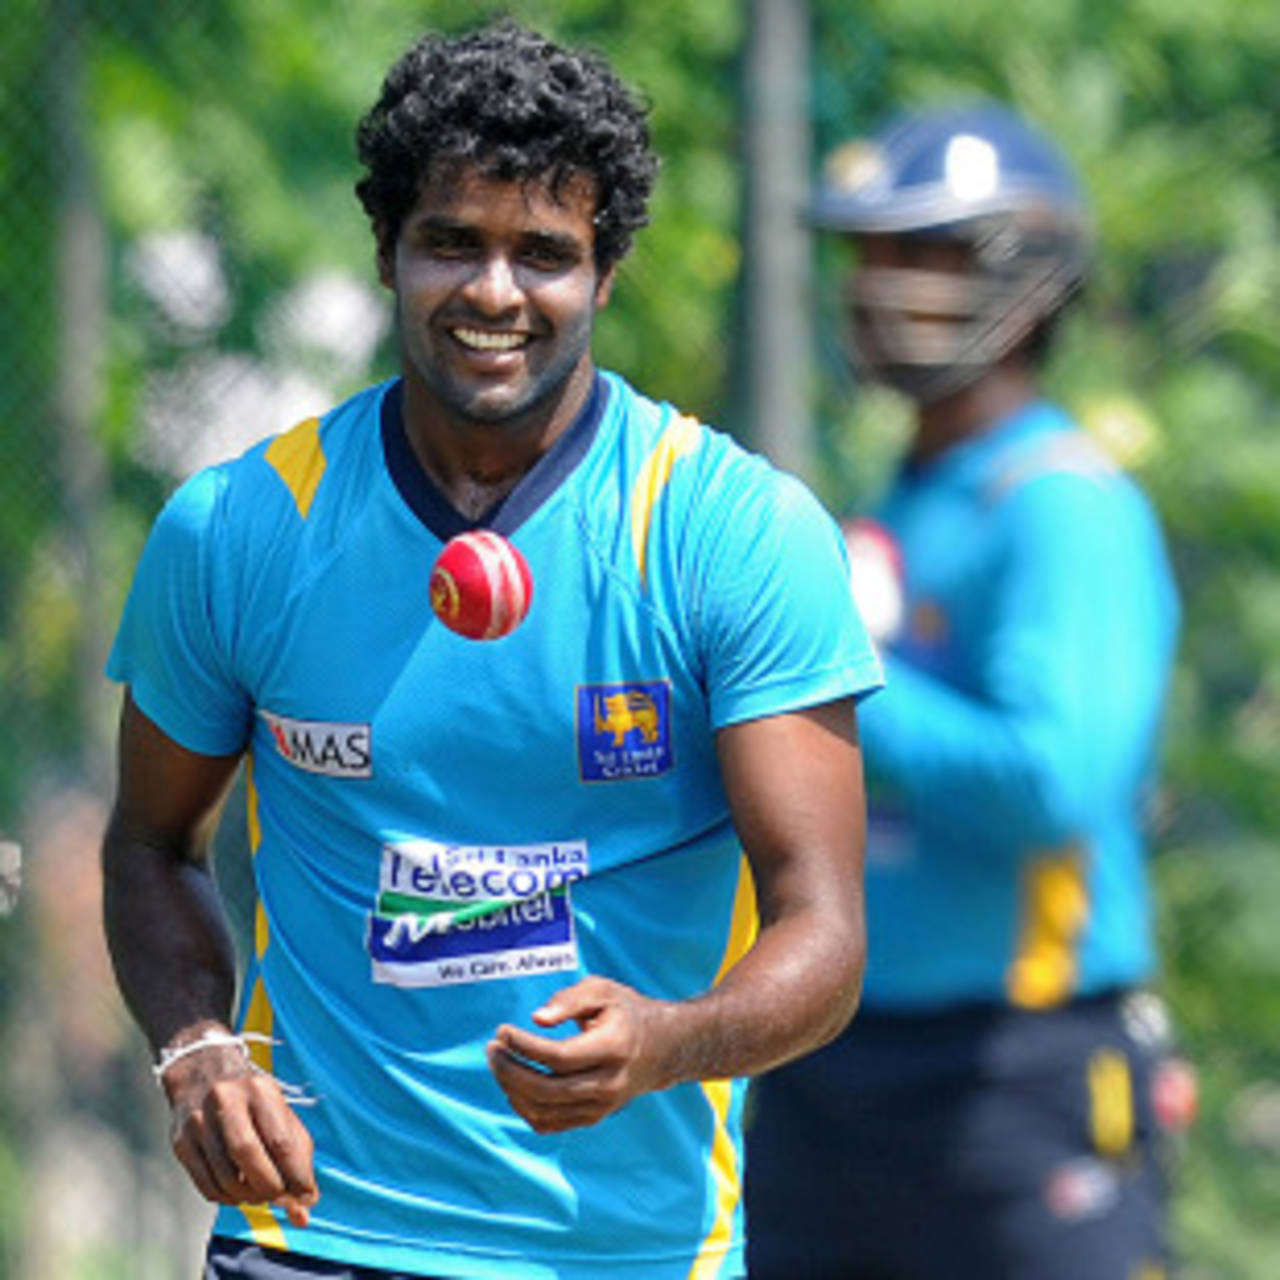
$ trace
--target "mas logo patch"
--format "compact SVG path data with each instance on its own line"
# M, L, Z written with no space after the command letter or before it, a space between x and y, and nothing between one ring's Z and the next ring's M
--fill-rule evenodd
M659 776L673 767L670 714L671 690L667 680L578 686L576 718L581 779L588 782L611 781Z
M374 982L406 987L435 987L577 968L578 954L570 896L571 885L588 874L589 860L586 842L578 841L511 846L459 846L424 839L384 846L377 901L369 917L367 941Z
M260 709L260 714L269 731L277 753L298 769L331 777L368 778L373 777L372 744L372 730L369 724L298 720Z

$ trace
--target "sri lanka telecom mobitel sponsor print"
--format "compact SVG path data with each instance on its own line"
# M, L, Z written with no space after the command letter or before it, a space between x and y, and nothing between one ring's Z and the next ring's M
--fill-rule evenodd
M437 986L577 967L578 957L569 892L572 884L587 875L589 860L585 842L575 841L512 846L458 846L420 840L384 845L377 902L369 918L368 941L374 981L401 986Z

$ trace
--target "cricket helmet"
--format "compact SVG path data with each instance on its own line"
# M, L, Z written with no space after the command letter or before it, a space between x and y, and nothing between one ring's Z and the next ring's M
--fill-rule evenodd
M1005 106L984 102L915 113L896 120L875 138L843 144L830 155L810 212L817 227L858 237L885 236L960 243L966 249L960 271L867 265L856 272L851 285L856 363L870 375L926 403L973 382L1052 318L1083 283L1092 244L1091 219L1081 186L1059 147Z

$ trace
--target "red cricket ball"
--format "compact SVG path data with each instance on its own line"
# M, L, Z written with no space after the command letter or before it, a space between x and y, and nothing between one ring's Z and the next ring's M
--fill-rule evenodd
M433 610L443 623L458 634L474 640L492 640L509 634L525 619L531 603L533 586L528 564L521 552L503 536L488 530L477 530L455 536L444 545L430 573L429 590Z

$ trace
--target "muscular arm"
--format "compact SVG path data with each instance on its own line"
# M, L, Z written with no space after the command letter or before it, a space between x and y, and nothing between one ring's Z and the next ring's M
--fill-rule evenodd
M820 1046L846 1026L857 1004L865 958L862 881L865 818L861 765L852 704L844 700L805 711L747 722L720 731L718 748L732 815L755 877L761 927L755 944L713 989L689 1001L653 1001L617 983L593 977L557 994L535 1017L544 1026L577 1020L580 1034L558 1041L512 1026L500 1027L489 1050L494 1071L516 1109L540 1132L594 1123L639 1094L683 1082L756 1074ZM544 1070L522 1064L520 1057L534 1061Z
M750 862L756 886L761 928L755 945L712 992L677 1008L680 1025L669 1070L673 1082L756 1074L826 1043L846 1026L856 1009L865 959L862 878L865 820L861 767L852 703L841 701L804 712L749 722L723 730L717 741L734 822Z
M208 850L240 757L204 756L188 751L166 735L126 696L120 727L118 794L103 844L104 915L107 940L121 993L154 1050L183 1047L211 1032L228 1034L236 980L233 947L212 878ZM239 1047L211 1045L183 1057L166 1071L162 1081L171 1106L173 1151L205 1198L224 1204L279 1202L297 1225L305 1225L317 1193L312 1172L310 1139L271 1078L254 1072Z
M208 757L189 752L164 735L126 696L120 724L118 793L103 844L104 904L106 933L117 980L128 1007L156 1052L192 1026L229 1022L235 987L234 952L212 879L208 853L219 815L238 763L238 757Z
M870 704L860 725L872 783L884 782L920 815L945 814L947 823L973 837L963 847L980 855L992 847L988 833L1000 832L1001 846L1036 851L1079 838L1100 816L1126 813L1149 766L1172 655L1177 610L1172 581L1156 528L1137 504L1122 499L1115 486L1072 475L1042 475L1015 492L987 517L1004 549L988 585L983 642L967 674L968 690L942 680L902 656L889 657L887 691Z

